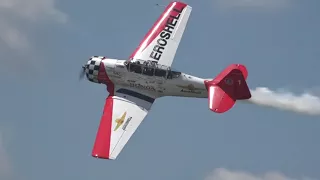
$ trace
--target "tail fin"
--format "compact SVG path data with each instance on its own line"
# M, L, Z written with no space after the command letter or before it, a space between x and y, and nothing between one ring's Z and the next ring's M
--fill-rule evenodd
M205 84L208 91L209 107L213 112L219 113L223 113L231 109L237 100L251 99L251 94L246 81L248 74L247 70L245 66L240 64L232 64L225 69L214 79L210 81L205 81Z

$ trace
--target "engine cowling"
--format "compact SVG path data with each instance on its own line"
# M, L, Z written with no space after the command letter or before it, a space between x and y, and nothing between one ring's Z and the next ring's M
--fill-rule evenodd
M104 59L106 58L102 56L92 56L84 67L85 68L85 72L88 80L95 83L102 83L99 80L99 73L103 58Z

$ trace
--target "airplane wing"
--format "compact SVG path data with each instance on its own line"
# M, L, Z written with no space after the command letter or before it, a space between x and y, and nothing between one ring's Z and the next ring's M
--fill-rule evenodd
M92 152L92 156L97 158L110 159L116 159L116 158L122 150L126 144L148 113L156 97L149 96L126 88L120 87L115 87L115 93L110 93L106 100L102 116L100 122Z
M188 20L192 10L192 7L184 3L180 2L171 2L164 11L148 32L135 50L130 57L130 60L134 61L136 59L146 60L150 60L162 65L166 66L171 67L174 58L178 47L185 29L187 25Z

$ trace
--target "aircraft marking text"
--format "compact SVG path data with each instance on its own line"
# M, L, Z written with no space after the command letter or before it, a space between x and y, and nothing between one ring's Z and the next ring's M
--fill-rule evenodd
M174 8L173 11L177 12L179 14L176 16L170 15L166 22L166 24L164 28L160 34L160 38L158 39L157 40L157 44L153 47L153 51L151 52L150 57L151 58L155 60L155 62L159 61L163 52L165 49L165 47L168 43L168 41L166 40L170 39L171 36L180 17L182 10L183 12L183 7L182 9L178 9Z
M130 82L130 87L141 88L139 89L144 89L152 91L156 91L156 89L154 87L146 85L131 83Z

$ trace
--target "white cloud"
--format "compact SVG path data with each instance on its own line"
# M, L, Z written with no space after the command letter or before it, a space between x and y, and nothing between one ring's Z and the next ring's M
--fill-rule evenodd
M244 7L259 8L269 8L267 9L273 8L271 9L278 8L283 8L288 6L289 4L289 0L214 0L216 6L217 5L223 8L230 8L239 7L246 8Z
M11 49L24 49L28 47L28 42L26 37L27 36L22 33L12 24L3 18L0 18L0 39L4 45Z
M42 20L53 20L60 23L64 23L67 22L67 15L60 11L55 8L54 0L0 0L0 43L4 43L8 47L12 49L19 50L25 49L30 45L28 41L27 34L23 30L25 25L36 22Z
M62 23L66 22L67 18L66 14L63 13L55 8L55 5L54 0L0 0L0 9L7 12L9 14L13 15L18 16L21 18L31 20L33 21L41 19L46 18L52 19Z
M216 169L204 179L207 180L311 180L311 178L304 177L299 179L295 179L287 176L279 172L277 172L273 171L258 175L253 174L248 172L240 171L231 171L223 168L220 168Z
M4 74L8 77L18 77L19 75L26 74L31 76L35 73L38 74L43 72L42 70L46 63L38 52L35 46L35 41L34 37L32 38L30 33L37 34L31 31L38 31L37 27L44 23L47 25L50 23L58 23L62 24L66 23L68 19L67 15L56 8L55 4L56 0L0 0L0 50L2 67L0 65L0 73Z

